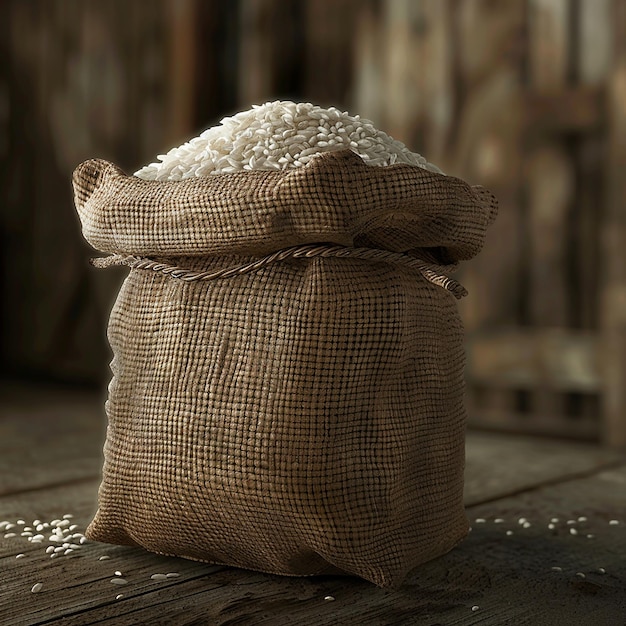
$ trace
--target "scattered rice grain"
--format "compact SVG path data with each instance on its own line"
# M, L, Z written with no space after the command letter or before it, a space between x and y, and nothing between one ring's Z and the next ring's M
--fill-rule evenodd
M513 535L513 531L511 530L507 530L506 533L506 535L510 536Z
M609 521L609 525L619 525L620 522L618 521L619 520L613 519Z
M168 578L176 578L180 576L180 574L175 572L169 572L171 573L167 573L166 576Z
M551 524L548 524L548 529L553 530L555 529L555 525L553 523L549 523Z
M581 516L579 517L578 518L578 522L585 522L587 521L587 517L585 516Z
M328 595L324 597L325 602L326 601L334 601L335 599L335 597L331 595Z
M586 578L586 575L585 574L581 572L577 572L575 575L578 577L582 578Z
M563 571L561 567L557 566L553 566L552 568L551 566L551 570L557 572L561 572Z
M586 538L591 539L592 539L596 536L592 534L588 534L587 533Z
M17 554L15 558L18 559L24 558L26 555L22 553L18 554Z
M120 594L116 595L116 600L118 600L124 597L124 594Z
M475 518L475 523L484 523L487 521L483 518L477 518L476 520Z
M43 587L43 585L40 581L32 586L31 591L33 593L37 593L41 591Z
M100 562L101 561L105 560L110 559L110 556L106 555L102 555L104 556L99 557Z
M118 585L123 585L127 584L128 581L126 579L118 577L117 577L110 580L110 583Z
M496 518L494 521L494 523L499 524L504 522L505 520L502 518Z
M153 574L151 577L152 580L160 581L168 579L166 574L156 573L158 574Z
M605 568L601 567L597 569L600 574L605 574L606 572Z
M572 527L569 531L571 535L576 535L578 534L578 530L577 529Z
M17 536L16 533L10 532L11 533L6 533L4 536L5 539L13 538Z

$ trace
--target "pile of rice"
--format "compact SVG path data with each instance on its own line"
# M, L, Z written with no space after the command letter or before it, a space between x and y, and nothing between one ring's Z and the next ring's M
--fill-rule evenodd
M441 173L439 169L420 155L412 152L401 142L376 129L370 121L341 111L334 107L324 108L308 103L296 103L289 101L277 101L255 106L251 109L223 119L219 125L210 128L181 146L170 150L167 154L157 156L160 162L149 164L136 172L135 176L148 180L174 180L247 170L280 170L303 166L313 157L323 152L350 148L371 166L385 166L397 163L405 163L418 166L431 171Z

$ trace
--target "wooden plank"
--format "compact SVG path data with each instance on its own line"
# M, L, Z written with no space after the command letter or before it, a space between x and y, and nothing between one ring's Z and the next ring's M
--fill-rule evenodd
M272 62L274 55L275 38L267 36L271 31L276 1L272 0L243 0L240 4L239 41L239 67L246 69L240 72L238 78L238 99L244 109L255 103L260 104L273 96L274 75Z
M44 489L51 485L97 479L100 474L106 423L103 394L89 391L80 391L51 387L34 387L5 382L0 384L0 489L0 495L31 490Z
M389 624L414 623L477 624L514 624L617 623L626 608L623 586L626 581L626 501L615 498L615 492L626 488L626 467L613 470L472 507L469 512L475 521L469 538L449 554L419 567L399 590L384 591L357 579L339 577L287 578L206 565L148 554L141 550L90 543L70 557L50 559L41 548L34 548L21 538L0 539L0 569L4 585L0 588L0 609L3 620L16 626L59 622L76 626L88 623L255 624L305 624L315 626L343 623ZM0 499L4 517L44 518L72 511L82 530L92 501L94 484L49 490L44 501L39 493ZM156 573L179 572L181 577L162 582L151 581L150 575ZM121 588L109 583L119 569L129 582ZM35 581L45 583L39 595L29 592ZM560 519L552 531L547 526L553 516ZM525 528L517 522L523 515L531 526ZM609 519L621 520L621 526L608 525ZM18 551L27 554L22 560L13 558ZM570 532L572 526L579 532L575 537ZM554 565L563 569L558 572L550 570ZM587 519L566 524L583 516ZM336 600L323 600L329 594ZM99 561L103 554L111 559Z
M277 57L289 62L287 68L292 89L300 87L303 99L325 106L348 108L353 76L353 41L351 36L345 36L361 4L353 0L307 0L303 2L287 1L283 0L281 4L283 13L287 13L286 18L291 17L290 24L285 24L285 32L293 34L289 41L282 41L282 51ZM299 20L298 8L301 4L303 15ZM302 40L303 36L306 43L303 51ZM285 92L285 85L280 93ZM301 85L296 84L299 78Z
M356 23L354 41L353 88L352 100L354 112L373 121L376 126L382 128L386 98L383 87L384 81L384 70L382 64L383 31L380 25L380 20L373 3L367 2L356 16Z
M465 482L465 504L469 507L556 482L564 482L577 477L595 473L626 461L625 454L607 450L597 445L529 436L471 430L467 435Z
M533 92L527 93L525 101L525 121L530 139L543 138L561 133L577 133L601 130L605 113L605 94L602 88L590 86L564 87L556 93L545 94Z
M570 65L569 49L571 33L569 32L571 3L567 0L531 0L529 4L529 61L531 82L535 90L543 92L558 92L567 82Z
M529 251L528 260L528 308L529 322L536 327L565 327L571 322L569 313L571 305L568 289L568 248L571 244L569 225L575 188L573 167L565 150L555 145L544 144L528 154L526 166L528 179L527 187ZM565 409L564 398L551 391L537 390L531 396L531 409L535 414L562 415Z
M0 539L0 620L17 625L61 622L72 625L98 622L111 623L311 624L362 623L383 624L418 623L475 624L471 606L480 605L484 623L532 623L532 616L545 610L549 593L532 594L532 603L516 604L509 600L544 586L550 573L540 567L543 559L563 559L565 572L549 590L562 596L579 615L613 614L619 607L614 586L623 579L618 554L626 539L614 534L606 520L617 516L626 523L626 505L614 495L626 479L626 469L583 479L610 465L626 462L623 456L594 446L469 432L467 444L466 501L473 517L506 519L502 525L476 525L469 539L448 555L418 568L399 591L384 591L357 579L339 577L287 578L201 564L149 554L142 550L90 542L71 556L50 559L43 546L35 546L22 537ZM92 449L92 433L86 422L100 422L94 407L100 407L100 400L89 394L82 395L4 387L0 423L11 427L3 432L1 458L13 447L16 451L8 475L17 476L30 465L40 474L61 474L68 448ZM69 513L82 532L96 509L98 478L0 497L0 519L50 520ZM602 592L602 606L583 594L569 594L573 564L580 568L606 567L614 577ZM578 544L563 522L555 533L545 533L550 514L563 518L588 515L588 522L578 527L596 535L592 554L585 550L589 543L584 536ZM162 582L151 581L151 573L179 572L181 577ZM122 571L129 584L119 588L109 582L116 570ZM522 514L532 520L533 529L521 529L516 520ZM41 594L32 595L29 588L37 581L45 583ZM548 483L559 483L558 488L538 489ZM514 539L505 536L504 529L514 529ZM59 454L47 455L45 448L57 449ZM93 460L99 462L100 453L92 450ZM29 457L23 453L26 448L37 452ZM335 598L334 602L323 600L328 594ZM16 561L16 553L26 554Z
M600 440L602 428L601 421L597 414L572 416L561 413L539 413L535 405L531 411L522 412L510 411L504 412L497 409L474 408L470 422L473 429L502 432L511 435L534 435L564 439L596 442Z
M390 0L384 3L384 13L385 43L383 48L384 54L384 90L387 95L383 122L385 131L398 140L410 143L410 138L414 133L422 112L422 97L420 86L422 79L421 74L416 85L414 80L416 71L425 60L417 56L416 43L413 37L413 24L419 17L420 4L407 0Z
M168 113L166 137L167 145L179 145L193 134L195 118L195 102L196 60L199 55L199 51L195 28L197 16L196 0L179 0L175 2L165 2L164 7L165 18L169 24L168 35L168 95Z
M626 348L626 213L623 208L626 195L626 117L626 0L615 0L613 16L613 37L615 44L613 66L608 85L608 140L606 182L606 204L602 235L602 246L604 254L604 264L602 294L602 317L601 321L604 362L605 366L604 391L605 424L604 439L611 446L626 448Z
M454 29L455 88L457 95L456 125L448 162L443 164L448 173L487 187L499 198L500 208L498 219L491 227L485 246L480 255L463 268L459 277L470 293L459 308L468 332L517 322L519 317L520 277L523 243L519 235L522 230L521 202L522 144L524 117L524 95L520 78L520 43L524 20L524 3L500 3L496 12L484 1L461 2L454 12ZM478 390L469 384L468 395L474 403L486 408L503 410L504 414L515 407L516 397L507 390L493 389Z
M470 335L467 340L467 376L471 382L511 388L590 392L601 390L604 373L601 349L595 333L570 331L564 329L540 328L487 332Z
M575 189L574 172L568 156L563 149L555 145L543 145L529 154L527 164L529 231L529 275L530 323L537 326L566 327L569 321L569 302L567 286L567 247L571 244L569 238L568 218L571 212Z
M609 74L611 63L613 41L612 18L612 12L613 0L596 0L592 2L584 1L577 2L579 31L579 47L577 75L580 81L587 85L599 85L603 86Z
M426 49L424 55L425 62L418 69L426 74L427 97L424 105L423 150L428 159L445 169L454 126L455 107L454 68L454 50L453 46L454 28L454 8L449 0L423 3L424 21L422 28L422 38Z

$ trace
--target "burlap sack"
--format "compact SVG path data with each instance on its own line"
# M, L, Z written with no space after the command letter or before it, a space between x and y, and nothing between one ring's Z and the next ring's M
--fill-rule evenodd
M75 199L86 239L98 250L118 254L112 260L132 267L110 316L109 337L114 354L107 410L109 422L99 508L86 534L93 540L142 546L157 553L287 575L353 573L384 587L399 583L410 569L453 548L469 530L462 502L464 457L463 334L453 293L461 290L432 264L451 265L478 253L497 206L488 191L409 165L370 167L349 150L317 156L306 166L282 172L245 172L168 182L153 182L127 176L117 167L99 159L81 164L74 174ZM289 247L320 243L269 257L259 258Z

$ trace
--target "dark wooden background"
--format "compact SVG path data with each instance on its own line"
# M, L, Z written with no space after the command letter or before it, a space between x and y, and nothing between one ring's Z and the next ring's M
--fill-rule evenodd
M106 320L123 271L98 272L88 267L89 248L83 243L71 200L71 170L84 158L105 157L131 171L231 113L279 96L339 106L365 117L450 173L489 187L501 198L501 212L484 252L461 273L470 295L461 306L468 333L468 401L474 426L601 440L615 446L626 446L626 88L626 0L202 0L5 0L0 28L0 376L103 386L110 356L105 337Z

